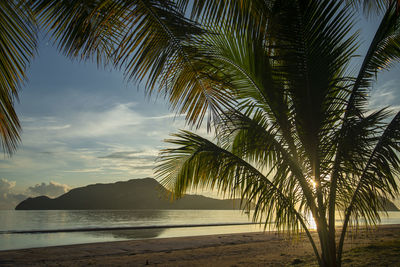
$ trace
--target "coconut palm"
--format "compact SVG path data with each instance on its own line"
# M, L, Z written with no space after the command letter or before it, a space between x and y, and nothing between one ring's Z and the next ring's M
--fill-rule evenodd
M400 122L400 113L395 114L388 108L368 110L368 93L380 71L388 68L399 59L399 19L395 1L380 1L379 8L386 8L381 22L365 56L358 67L353 60L357 53L358 35L354 28L352 4L356 1L310 0L288 1L284 0L254 1L227 0L215 1L199 0L191 2L184 0L173 1L139 0L128 1L116 0L59 1L41 0L35 2L34 8L42 24L51 31L61 50L70 57L95 58L102 64L110 64L123 69L129 79L146 80L146 91L163 93L175 111L185 114L189 125L200 127L207 115L208 129L215 131L215 140L209 140L189 131L181 131L168 140L174 147L163 151L156 171L163 181L178 197L194 187L209 187L230 195L239 195L247 204L254 203L254 220L270 223L279 230L293 232L304 231L313 247L318 263L322 266L340 266L343 248L348 227L356 226L363 220L368 226L380 221L379 211L385 208L385 201L398 194ZM338 238L335 227L336 211L344 218L343 228ZM311 234L308 213L312 216L316 226L316 236Z
M162 151L157 172L164 182L179 196L187 190L197 186L215 188L221 192L239 194L242 199L255 204L254 219L274 224L275 228L295 232L301 229L305 231L313 247L317 260L321 266L340 266L345 236L349 225L357 225L362 217L367 224L376 224L380 219L379 211L384 209L385 200L394 197L398 192L397 180L399 173L400 114L396 114L391 121L387 121L392 114L386 109L371 111L367 109L367 96L378 70L386 68L399 56L398 18L394 5L390 5L357 74L353 76L349 67L356 51L357 35L352 34L352 10L338 1L270 1L268 5L260 5L254 8L248 7L253 13L241 14L236 21L229 21L219 28L212 24L211 33L203 37L200 47L209 51L201 60L210 63L202 70L214 80L213 75L222 76L228 93L235 101L219 110L218 119L214 120L217 135L213 142L189 131L182 131L167 141L176 147ZM340 237L336 239L335 214L337 210L345 219ZM315 221L319 245L310 233L306 215L311 213Z
M32 15L29 5L24 4L25 1L13 1L5 0L0 2L0 96L0 142L4 152L10 154L15 151L16 147L20 140L20 126L17 114L14 109L14 101L18 99L18 90L22 84L26 79L25 71L35 52L36 45L36 41L34 21Z

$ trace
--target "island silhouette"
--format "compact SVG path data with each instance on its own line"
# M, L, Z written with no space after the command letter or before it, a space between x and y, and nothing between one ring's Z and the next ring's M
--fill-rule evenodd
M240 199L216 199L199 195L186 195L179 199L172 200L172 193L161 185L159 182L151 178L145 178L143 179L135 179L106 184L94 184L73 189L66 193L56 198L50 198L46 196L31 197L19 203L15 208L17 210L79 210L102 209L195 209L218 210L240 209Z

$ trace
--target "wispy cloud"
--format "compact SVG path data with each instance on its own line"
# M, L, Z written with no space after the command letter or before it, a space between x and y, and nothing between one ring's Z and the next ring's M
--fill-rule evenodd
M23 180L39 181L56 177L60 178L62 182L69 183L76 185L85 181L86 184L97 181L119 180L152 176L152 170L154 166L154 162L158 154L158 148L163 146L162 140L168 137L169 132L175 132L177 128L184 127L183 119L175 116L166 110L158 112L141 111L138 104L133 102L110 104L102 110L78 109L53 116L44 115L23 117L23 144L13 158L0 160L0 166L6 175L15 179L19 177L27 177Z
M50 126L52 125L43 126L39 126L35 127L29 126L25 127L25 130L29 130L46 131L52 131L63 130L67 129L71 127L71 124L66 124L64 125L56 125Z
M379 109L386 107L389 107L390 110L396 111L400 111L400 104L399 106L400 98L400 91L398 87L400 83L400 80L389 80L382 85L376 88L371 92L370 99L369 107L374 110Z
M65 170L62 172L69 173L90 173L103 172L104 170L104 168L100 167L96 167L98 168L93 168L77 169Z
M115 152L108 155L102 156L101 156L98 158L105 159L114 159L133 160L147 160L154 161L156 157L156 155L151 154L147 154L143 151L126 151L122 152Z
M87 138L99 140L106 138L115 140L122 136L125 140L128 138L142 138L146 137L153 140L157 138L161 139L178 127L183 127L184 123L183 118L170 113L158 116L150 116L144 115L135 109L137 103L131 102L126 103L118 103L107 109L96 111L87 110L79 112L73 112L63 117L55 118L41 118L37 119L33 118L25 119L24 130L34 137L40 133L43 139L43 132L47 135L52 135L52 140L71 140L81 138Z

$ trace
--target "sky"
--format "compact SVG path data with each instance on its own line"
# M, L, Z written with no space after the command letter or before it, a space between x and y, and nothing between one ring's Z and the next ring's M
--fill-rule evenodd
M39 44L39 53L30 67L28 74L29 80L19 94L21 100L15 105L23 128L22 143L12 157L3 157L0 161L0 194L11 194L33 195L44 194L55 196L72 188L95 183L108 183L136 178L153 177L154 161L161 147L165 147L163 141L169 134L185 126L183 118L170 111L164 98L146 97L142 86L137 83L125 81L121 72L99 69L94 62L73 62L62 55L45 38ZM58 186L59 191L53 189Z
M28 81L19 93L20 101L15 106L22 124L22 143L13 157L3 156L0 160L0 208L12 208L20 201L28 196L47 195L54 198L73 188L95 183L109 183L137 178L154 177L153 173L154 161L160 149L167 147L163 141L170 134L185 126L184 119L176 116L168 107L167 101L162 98L146 97L142 85L137 82L126 82L121 71L100 69L92 62L74 62L60 54L50 41L43 37L40 41L37 55L28 71ZM381 107L389 104L395 109L400 110L400 91L397 87L400 81L400 70L397 65L389 72L382 73L371 94L371 107ZM364 53L367 44L377 26L376 22L361 19L359 23L364 41L360 48L360 54Z

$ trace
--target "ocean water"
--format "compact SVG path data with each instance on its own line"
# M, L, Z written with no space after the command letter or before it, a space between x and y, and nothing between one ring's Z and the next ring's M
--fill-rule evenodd
M228 210L72 210L21 211L3 210L0 213L0 250L4 250L61 245L141 239L205 235L214 234L237 233L263 231L264 226L251 224L251 218L240 211ZM387 217L383 216L381 224L400 224L400 212L389 212ZM337 225L341 223L338 217ZM96 230L102 228L101 232Z
M139 239L204 235L213 234L250 232L263 230L257 225L242 225L251 222L248 216L240 211L228 210L46 210L42 211L0 210L0 250L4 250L62 245ZM153 227L146 229L123 230L115 228L135 227ZM62 232L44 233L39 231L48 230L61 230L68 231ZM201 225L210 225L214 226L198 227L176 227L178 226ZM114 228L103 231L90 231L99 228ZM243 224L235 225L215 226L220 224ZM155 228L161 226L174 226L163 228ZM70 230L79 230L78 232L68 232Z

